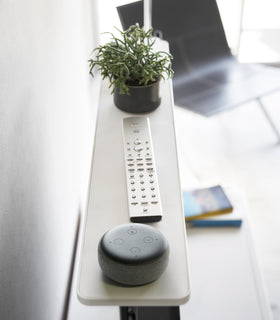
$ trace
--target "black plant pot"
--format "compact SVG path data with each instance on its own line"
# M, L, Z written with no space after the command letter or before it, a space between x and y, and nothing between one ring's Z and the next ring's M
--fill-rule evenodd
M130 95L124 94L120 94L118 87L114 93L114 102L117 107L122 110L131 113L143 113L150 112L154 110L159 106L161 102L160 91L160 81L146 86L128 86Z

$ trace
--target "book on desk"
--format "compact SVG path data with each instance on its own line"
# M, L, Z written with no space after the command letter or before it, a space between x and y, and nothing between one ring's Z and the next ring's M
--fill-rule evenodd
M224 227L228 226L233 227L241 227L242 219L238 211L234 206L231 201L231 199L220 185L204 188L188 190L189 191L183 191L183 198L185 219L187 226L198 227Z

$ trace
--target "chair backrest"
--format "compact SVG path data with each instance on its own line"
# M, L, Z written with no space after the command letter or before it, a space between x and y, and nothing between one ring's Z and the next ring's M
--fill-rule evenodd
M219 12L218 7L215 0L152 0L152 24L154 31L160 30L163 34L163 38L169 42L171 54L174 56L173 67L176 77L190 71L194 68L204 67L206 65L222 58L232 57L226 38ZM138 22L141 27L143 24L143 1L138 1L117 8L118 12L123 28L126 29L131 25Z

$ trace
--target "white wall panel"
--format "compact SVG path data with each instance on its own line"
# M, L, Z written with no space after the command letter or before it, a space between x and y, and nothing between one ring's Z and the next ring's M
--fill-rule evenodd
M20 1L13 0L0 2L0 186L0 319L40 319L53 320L65 317L64 308L67 301L67 289L78 218L83 209L88 178L94 131L96 109L99 92L99 78L91 79L88 74L88 58L98 39L97 20L92 18L96 13L95 2L88 0L83 1L73 0L32 0Z

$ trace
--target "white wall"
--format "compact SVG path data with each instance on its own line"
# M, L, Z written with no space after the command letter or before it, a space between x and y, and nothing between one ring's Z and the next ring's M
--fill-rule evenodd
M0 4L0 188L0 319L42 319L51 320L60 319L65 315L63 310L67 299L66 294L77 225L79 214L83 210L87 186L99 90L99 78L91 79L88 74L88 59L92 49L96 46L99 33L95 0L48 0L0 1Z

